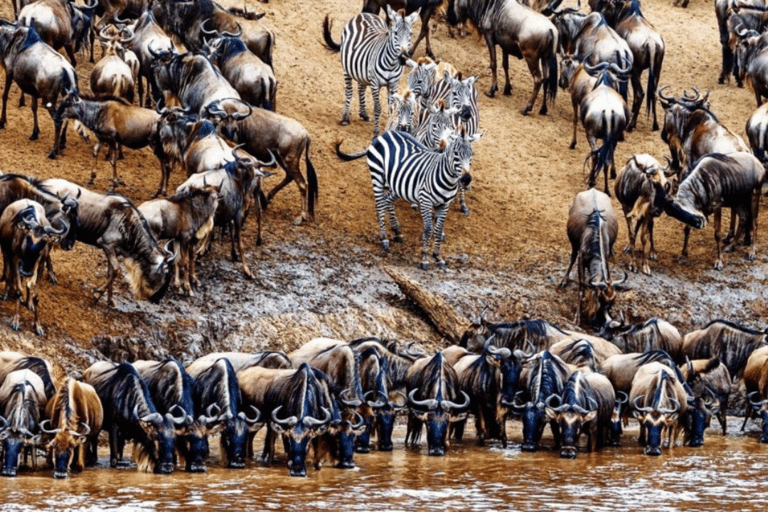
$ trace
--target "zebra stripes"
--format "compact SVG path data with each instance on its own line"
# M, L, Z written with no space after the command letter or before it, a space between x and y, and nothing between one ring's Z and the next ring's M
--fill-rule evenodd
M387 12L392 27L387 27L385 21L378 16L368 13L361 13L350 20L344 29L340 46L333 42L330 33L330 23L327 17L324 26L324 35L327 48L340 51L345 83L345 104L341 124L345 125L349 124L350 106L353 94L352 81L357 81L360 106L361 119L368 120L365 98L365 89L371 87L374 104L374 137L378 136L381 111L380 100L380 88L386 86L390 96L398 91L398 83L403 71L402 57L409 51L413 23L418 17L418 11L406 17L403 11L394 12L387 4Z
M450 204L456 196L462 174L469 171L473 154L472 143L480 138L480 134L468 135L462 126L448 136L447 146L441 151L430 150L422 145L411 135L396 131L389 131L374 139L366 151L350 155L340 152L340 142L336 146L337 156L347 161L366 156L371 176L382 246L386 250L390 247L384 217L388 214L395 241L401 242L400 226L395 213L394 205L396 198L419 204L423 224L421 268L426 270L429 266L428 258L432 235L435 234L433 255L439 268L445 268L445 262L440 256L440 248L443 241L443 227Z

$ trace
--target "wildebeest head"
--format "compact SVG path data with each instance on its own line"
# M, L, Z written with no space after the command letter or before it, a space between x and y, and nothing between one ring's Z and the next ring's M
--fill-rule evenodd
M576 55L561 53L561 59L560 63L558 84L561 89L567 90L569 87L581 64L581 62Z
M13 220L15 225L13 246L18 248L19 261L17 270L23 279L33 278L42 252L49 242L56 240L67 231L68 227L66 222L62 221L63 227L59 229L54 228L47 220L42 206L37 203L32 203L20 210Z
M671 408L662 404L663 392L664 386L659 384L654 391L654 395L649 402L645 396L639 396L634 399L633 406L633 414L638 421L645 430L646 434L646 441L645 454L657 456L661 454L661 446L663 433L666 429L673 428L679 417L680 404L675 398L668 398L668 402L673 406ZM641 402L650 403L650 405L640 405Z
M688 443L691 447L698 447L704 445L704 431L709 425L712 415L717 413L717 409L711 397L706 398L689 396L687 399L688 405L683 419Z
M623 421L622 410L627 406L628 400L627 394L621 391L617 391L615 403L612 412L608 433L607 444L610 446L620 446L620 438L623 432Z
M300 418L294 415L284 418L280 418L280 412L283 406L279 406L273 411L271 426L278 434L282 434L288 441L290 458L289 467L291 476L306 476L306 468L305 461L309 441L324 431L331 419L331 412L326 408L321 408L325 417L319 418L308 416Z
M0 475L12 477L16 476L22 449L28 446L36 446L36 436L26 428L21 428L9 427L4 418L0 417L0 421L5 425L0 432L0 440L3 454L2 469Z
M255 407L251 406L250 412L253 416L249 416L243 411L239 411L237 416L232 416L231 413L225 413L220 419L223 423L220 441L221 441L222 455L225 459L226 466L232 468L245 468L245 454L248 435L251 429L255 429L261 418L261 414Z
M54 463L54 478L67 478L76 450L85 448L81 447L90 433L90 427L82 422L80 426L82 431L64 428L50 428L50 420L44 420L40 425L43 436L54 436L45 446L46 450L49 455L49 459Z
M576 458L577 454L576 447L583 429L589 424L597 420L598 404L591 395L591 388L584 380L584 374L580 371L575 371L566 385L562 398L556 394L550 395L546 401L545 411L549 419L558 423L560 430L560 458ZM552 405L554 399L561 400L561 404L557 406Z
M176 443L176 438L183 433L183 419L175 417L169 412L164 416L157 412L151 413L139 418L137 411L138 404L134 410L134 415L137 419L138 424L146 436L149 442L146 444L134 442L134 458L140 471L147 471L151 469L154 473L169 474L174 471L174 454Z

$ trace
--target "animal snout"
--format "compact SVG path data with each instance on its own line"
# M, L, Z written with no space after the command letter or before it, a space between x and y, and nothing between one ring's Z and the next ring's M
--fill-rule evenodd
M1 472L0 471L0 475L10 477L15 477L17 474L17 469L15 468L3 468Z
M441 447L430 447L428 453L431 456L444 456L445 452L445 449Z
M699 437L697 437L691 439L689 445L692 447L698 447L703 446L704 442L703 438Z
M390 452L388 451L393 451L393 442L389 442L385 443L383 442L379 444L379 451L385 451Z
M163 474L169 474L173 473L174 469L174 464L171 462L167 462L169 463L164 463L160 464L158 469L158 473Z
M342 469L354 469L355 467L354 461L350 460L343 460L338 463L336 467Z
M521 450L525 452L534 452L538 450L539 448L537 443L531 442L526 442L521 445Z
M231 461L228 465L229 468L240 469L245 468L245 463L241 460L233 460L235 461Z
M645 450L645 454L651 456L660 456L662 452L661 453L661 448L657 446L647 446Z
M577 451L575 447L563 447L560 451L560 455L559 453L560 458L566 458L573 459L577 458Z
M53 474L53 478L60 479L65 479L69 477L69 473L67 471L63 470L55 470Z
M203 463L192 463L187 467L187 471L189 472L196 473L203 473L207 471L206 465Z

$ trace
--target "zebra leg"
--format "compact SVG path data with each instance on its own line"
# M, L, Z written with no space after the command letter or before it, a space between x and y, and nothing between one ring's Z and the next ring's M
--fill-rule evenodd
M373 136L376 137L379 135L379 122L381 114L380 95L380 88L373 84L371 88L374 105L374 129Z
M345 102L343 114L342 119L340 123L343 127L349 124L350 108L352 97L352 79L349 75L345 73L344 77L345 87Z
M432 234L432 222L433 220L432 205L425 201L421 201L420 204L422 220L423 220L422 249L422 256L420 266L421 270L428 270L429 266L428 258L429 252L430 242ZM436 231L436 233L440 233L440 231ZM435 238L439 238L438 234Z
M468 216L471 213L466 203L465 194L468 189L462 182L459 187L460 210L463 214ZM444 242L444 233L441 238Z
M370 119L367 112L366 100L366 96L365 94L367 86L363 83L361 81L358 85L359 105L360 118L368 122ZM371 90L374 90L373 86Z
M386 195L376 195L376 207L377 215L380 231L380 239L382 247L386 252L389 248L390 243L388 239L385 221L385 212L389 212L389 202ZM390 213L390 222L393 216Z
M434 257L438 268L445 269L446 265L445 261L441 258L440 253L441 245L445 239L443 230L446 217L449 209L450 203L437 207L435 214L435 233L443 234L440 236L435 235L435 240L433 256Z
M391 193L387 195L388 206L388 210L390 225L392 230L394 234L394 241L401 244L404 240L401 234L401 232L398 219L397 219L394 205L396 197Z

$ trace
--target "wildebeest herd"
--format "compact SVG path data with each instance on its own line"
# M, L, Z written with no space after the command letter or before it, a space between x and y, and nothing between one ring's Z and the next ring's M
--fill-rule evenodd
M55 386L45 360L16 353L0 353L3 475L15 475L22 454L35 466L39 448L45 451L57 477L95 462L98 433L108 431L111 466L122 466L125 442L132 442L138 469L168 474L180 463L189 471L205 471L210 435L220 435L222 464L238 469L252 456L255 432L268 425L262 459L271 463L280 436L292 475L304 476L309 452L317 469L329 457L341 468L354 467L353 453L368 451L372 435L381 450L392 450L392 428L398 411L408 410L407 444L418 444L425 425L429 454L444 455L450 436L460 440L470 413L479 439L507 440L506 417L522 419L522 450L537 450L547 422L562 457L575 457L582 432L590 450L617 443L630 415L641 423L640 441L648 455L660 455L664 436L672 447L681 433L690 446L701 446L710 416L717 415L723 429L733 379L743 379L749 396L746 417L763 417L763 441L768 443L768 334L719 320L683 337L664 319L629 326L611 315L616 292L628 278L611 273L610 261L620 224L610 199L609 179L626 218L632 269L649 274L655 255L652 226L662 211L686 224L684 254L691 226L700 230L715 215L716 269L723 269L723 252L748 244L748 259L755 259L760 192L765 180L766 109L760 107L747 123L749 146L717 120L706 94L694 87L677 98L661 85L664 41L642 14L639 0L591 0L589 15L555 1L528 6L515 0L448 0L447 21L472 23L488 44L493 80L488 97L497 91L495 46L501 46L506 95L511 93L508 56L525 59L535 84L523 114L529 114L542 93L541 115L547 114L559 86L572 96L574 148L579 120L588 140L589 189L576 196L566 224L572 255L561 286L567 286L572 266L577 265L579 291L577 323L592 326L598 336L565 330L544 321L475 322L459 345L428 356L423 348L370 338L351 341L316 339L287 355L279 352L210 354L185 367L176 360L97 363L84 371L81 382L69 378ZM122 183L116 167L123 150L150 147L160 164L160 183L153 198L138 206L114 193L103 194L64 179L39 180L14 174L0 176L0 233L7 295L18 299L11 327L18 330L22 305L34 312L34 332L43 335L36 289L40 267L55 281L50 251L55 244L66 250L78 241L103 249L108 263L107 280L94 291L114 306L113 287L122 260L134 295L159 302L172 283L191 296L197 284L196 259L210 243L214 226L230 228L233 259L239 258L245 276L251 276L242 241L242 226L251 208L258 218L277 192L294 180L303 201L295 224L313 220L319 182L310 157L310 135L299 122L276 113L278 83L271 66L274 35L259 25L257 13L209 2L105 0L80 6L68 0L38 0L17 6L18 21L0 21L0 53L6 73L0 128L4 126L11 82L32 97L33 139L38 138L37 107L40 99L55 124L51 159L62 155L70 122L84 139L91 134L110 151L110 193ZM374 101L373 139L367 149L348 155L336 143L336 155L347 161L367 156L383 248L388 249L387 219L397 242L402 241L394 201L404 199L419 209L423 222L421 268L446 266L440 252L448 209L458 195L464 212L475 142L482 137L475 76L467 77L449 63L412 58L425 32L412 44L413 25L420 15L425 26L439 1L365 1L363 12L347 22L337 44L330 16L321 27L326 48L339 52L346 89L341 124L348 124L354 83L358 86L361 118L368 119L364 93L370 85ZM723 34L723 74L749 83L761 104L764 5L716 1ZM666 166L649 154L634 154L617 174L614 149L635 126L644 99L656 131L656 95L664 109L662 136L671 153ZM90 78L91 94L80 93L74 54L97 39L104 51ZM261 180L279 165L286 177L266 194ZM387 86L389 121L380 135L380 88ZM188 179L166 198L173 168L186 168ZM731 232L721 237L721 208L731 208ZM634 246L640 234L642 259L638 264ZM400 94L399 83L407 71L407 89ZM605 192L594 188L602 171ZM97 179L95 159L89 186ZM640 77L648 70L645 92Z

